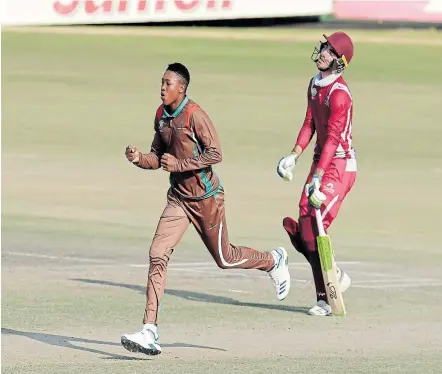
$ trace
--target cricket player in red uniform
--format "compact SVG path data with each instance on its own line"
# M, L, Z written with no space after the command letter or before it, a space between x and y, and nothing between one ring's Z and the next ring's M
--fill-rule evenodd
M352 59L354 50L351 38L345 32L336 32L328 36L324 35L325 39L313 52L312 57L319 71L310 81L307 92L308 104L304 121L291 154L281 159L277 167L278 174L285 180L292 180L294 167L316 132L316 142L312 166L306 182L306 186L299 203L299 217L298 222L289 217L284 218L283 225L297 251L304 255L311 266L316 287L317 303L309 310L309 314L320 316L331 315L331 309L327 301L325 286L323 280L319 256L316 244L317 228L314 209L320 209L326 231L337 216L340 206L355 182L357 168L354 149L352 145L352 128L353 100L348 85L341 75ZM342 293L351 285L351 278L338 268L341 289Z
M251 248L231 245L229 241L224 206L224 190L212 166L222 161L222 153L218 136L215 127L207 114L193 101L189 99L186 93L190 80L189 70L181 63L173 63L168 66L162 78L161 91L162 104L157 110L154 121L155 132L150 152L143 154L136 147L128 146L125 153L128 160L140 168L149 170L161 168L170 174L170 188L167 194L167 204L160 218L149 252L150 263L146 291L147 300L144 314L142 331L132 334L126 334L121 337L121 344L129 351L155 355L161 352L157 329L159 303L165 289L167 265L173 251L189 225L193 225L218 266L222 269L256 269L268 272L279 300L286 298L290 288L290 278L287 253L284 248L279 247L270 252L261 252Z

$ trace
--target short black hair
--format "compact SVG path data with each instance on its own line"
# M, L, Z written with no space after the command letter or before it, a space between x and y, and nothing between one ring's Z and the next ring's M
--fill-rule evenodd
M190 82L190 74L188 69L183 64L176 62L175 63L169 64L167 68L168 71L171 71L181 76L185 82L187 88Z

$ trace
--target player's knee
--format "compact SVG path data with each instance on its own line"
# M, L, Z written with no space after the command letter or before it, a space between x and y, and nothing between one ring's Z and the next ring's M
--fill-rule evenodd
M299 227L301 239L304 243L306 248L311 252L316 252L316 235L314 230L315 224L315 218L309 215L300 217L299 222Z
M298 233L299 229L298 225L296 221L290 217L285 217L282 223L284 228L288 234L294 236Z
M298 223L293 219L290 217L285 217L283 220L283 226L288 235L291 242L295 249L300 253L305 255L305 247L302 241Z

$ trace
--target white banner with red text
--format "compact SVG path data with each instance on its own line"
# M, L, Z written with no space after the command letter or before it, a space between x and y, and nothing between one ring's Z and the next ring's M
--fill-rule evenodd
M177 0L4 0L1 23L7 25L58 25L81 24L132 23L142 23L180 21L213 20L250 18L261 18L307 16L317 16L331 14L333 7L333 0Z
M338 19L367 20L384 21L405 22L442 23L442 0L351 0L334 0L334 16Z

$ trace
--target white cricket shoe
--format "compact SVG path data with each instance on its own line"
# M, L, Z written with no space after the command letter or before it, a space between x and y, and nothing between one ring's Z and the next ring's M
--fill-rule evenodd
M161 353L161 348L159 344L159 337L157 333L157 327L152 324L144 324L142 331L132 334L124 334L121 338L121 343L125 349L131 352L139 352L143 353L147 355L157 355Z
M319 300L316 305L311 308L308 312L309 315L320 316L328 316L332 315L331 308L326 301ZM337 270L337 274L339 279L340 289L341 293L344 293L350 286L352 281L348 274L346 273L338 267Z
M319 300L316 304L316 305L311 308L308 312L309 315L318 316L331 316L332 314L331 308L328 304L328 303L322 300Z
M286 249L279 247L270 252L274 258L275 264L273 268L268 272L274 286L278 300L284 300L289 293L291 283L290 279L290 275L288 267L288 255Z
M337 274L339 279L340 289L341 293L344 293L350 286L352 282L351 278L349 276L346 272L342 271L338 266L337 270Z

